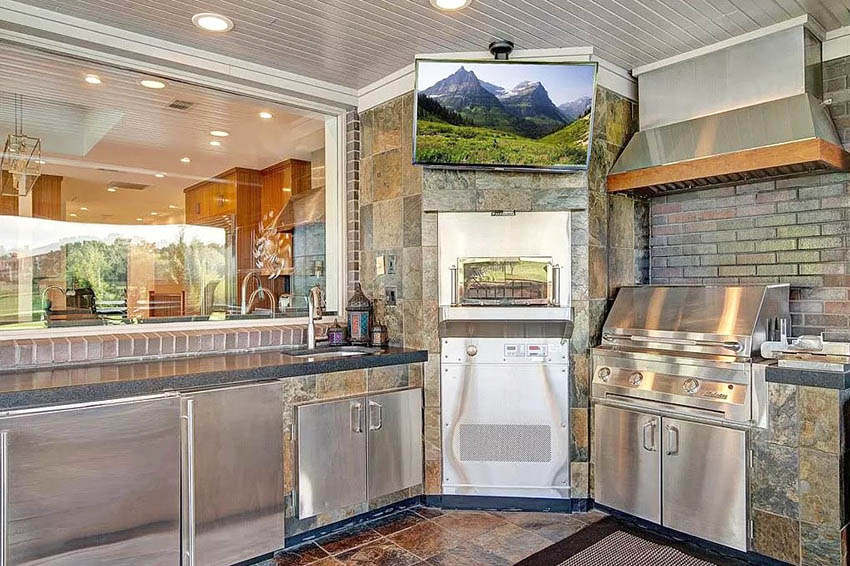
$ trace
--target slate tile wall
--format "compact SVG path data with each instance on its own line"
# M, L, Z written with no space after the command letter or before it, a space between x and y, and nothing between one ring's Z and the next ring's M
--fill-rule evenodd
M360 207L361 252L360 279L368 296L382 298L389 287L396 290L399 305L382 307L394 344L427 348L433 359L424 365L426 444L426 494L441 493L440 393L437 282L437 244L438 212L513 210L571 210L572 250L572 295L575 329L571 345L571 414L572 492L575 499L591 496L589 385L589 348L597 343L611 295L619 285L645 282L647 277L648 205L625 196L610 200L605 189L606 173L636 125L636 105L601 87L597 92L590 171L567 174L522 173L428 169L412 166L413 94L404 95L361 114ZM401 269L395 274L376 274L375 258L393 255ZM609 269L609 230L619 259L624 259Z

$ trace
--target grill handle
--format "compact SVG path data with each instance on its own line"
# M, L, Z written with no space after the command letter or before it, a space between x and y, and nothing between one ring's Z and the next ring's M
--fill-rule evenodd
M624 340L635 342L651 342L674 345L722 347L738 353L743 347L738 341L713 341L669 338L665 338L626 334L603 333L603 339L607 341Z

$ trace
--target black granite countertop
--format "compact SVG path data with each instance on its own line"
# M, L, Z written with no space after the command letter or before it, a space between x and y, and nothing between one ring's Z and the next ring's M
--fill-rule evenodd
M771 365L766 368L765 377L766 381L771 382L803 386L815 387L844 390L845 389L850 389L850 372L830 371L822 371L816 370L779 367L775 365Z
M116 362L82 366L72 366L4 372L0 373L0 410L5 410L61 404L83 403L207 387L323 373L423 362L428 359L428 351L397 348L386 348L374 354L323 359L314 361L289 355L285 349L177 358L148 361Z

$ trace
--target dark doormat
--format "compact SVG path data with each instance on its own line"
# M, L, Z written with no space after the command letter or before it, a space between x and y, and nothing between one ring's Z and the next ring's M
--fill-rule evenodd
M750 563L746 561L717 555L686 541L673 539L612 517L608 517L555 544L521 561L517 566L741 566Z

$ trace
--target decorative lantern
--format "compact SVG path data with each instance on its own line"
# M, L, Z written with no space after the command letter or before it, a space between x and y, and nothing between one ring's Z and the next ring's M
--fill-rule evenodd
M355 288L355 292L350 299L347 306L348 320L348 331L349 339L352 344L363 345L368 345L370 342L370 332L371 328L370 323L372 309L372 305L370 301L363 292L360 284L358 283Z
M24 196L28 195L41 173L41 142L39 138L23 135L23 99L21 95L15 94L13 103L14 109L14 133L8 134L0 161L0 194L14 196Z

